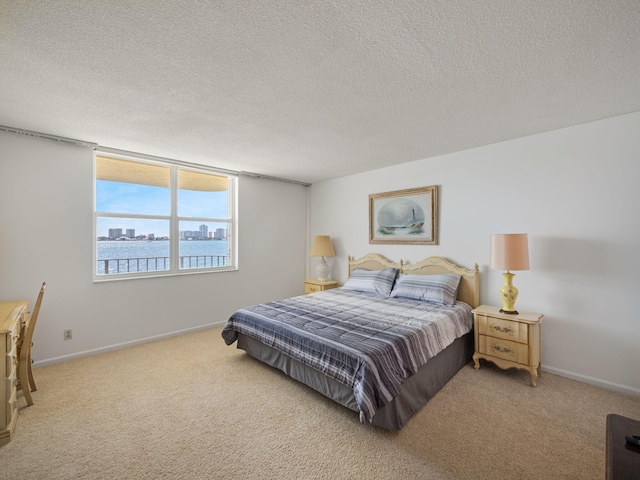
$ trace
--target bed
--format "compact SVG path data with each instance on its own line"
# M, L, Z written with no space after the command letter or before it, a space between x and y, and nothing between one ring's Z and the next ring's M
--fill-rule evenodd
M479 273L477 264L473 270L460 267L441 257L429 257L414 264L395 263L378 254L369 254L359 259L349 258L349 280L339 288L253 306L238 310L229 319L222 332L222 337L229 346L237 341L237 347L256 359L278 369L349 409L359 413L361 422L392 430L399 430L418 411L470 360L473 353L472 315L470 310L479 305Z

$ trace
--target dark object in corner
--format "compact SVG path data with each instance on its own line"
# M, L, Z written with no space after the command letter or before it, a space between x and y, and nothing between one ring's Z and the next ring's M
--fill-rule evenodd
M638 447L633 447L625 441L625 437L635 432L640 432L640 421L615 414L608 414L606 421L606 480L638 480L640 477L640 452Z

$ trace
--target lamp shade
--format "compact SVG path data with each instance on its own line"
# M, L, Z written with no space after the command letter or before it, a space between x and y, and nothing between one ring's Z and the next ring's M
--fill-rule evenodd
M326 235L317 235L315 238L311 249L310 256L314 256L331 257L336 256L331 242L330 236Z
M491 237L491 251L490 268L498 270L529 270L528 234L493 234Z

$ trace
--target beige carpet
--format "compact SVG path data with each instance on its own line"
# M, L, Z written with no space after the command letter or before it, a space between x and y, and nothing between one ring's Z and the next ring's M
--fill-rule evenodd
M640 399L610 392L543 372L536 389L529 386L527 372L500 370L484 362L478 372L469 364L399 432L390 432L359 423L357 414L340 406L278 372L255 361L234 347L226 347L220 336L221 327L34 370L39 390L33 394L35 404L29 408L19 393L20 411L13 441L0 448L0 479L11 479L303 479L603 479L605 466L605 425L608 412L640 419Z

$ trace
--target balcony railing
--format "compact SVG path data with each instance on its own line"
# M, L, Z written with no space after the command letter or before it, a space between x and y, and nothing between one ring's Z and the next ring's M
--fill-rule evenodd
M227 255L189 255L187 256L180 256L179 259L180 265L180 269L201 268L227 266ZM202 258L202 264L199 262ZM213 263L215 258L215 264Z
M159 271L160 270L170 270L170 257L142 257L118 259L97 259L98 275ZM227 255L188 255L179 257L179 269L190 269L218 267L227 265Z

